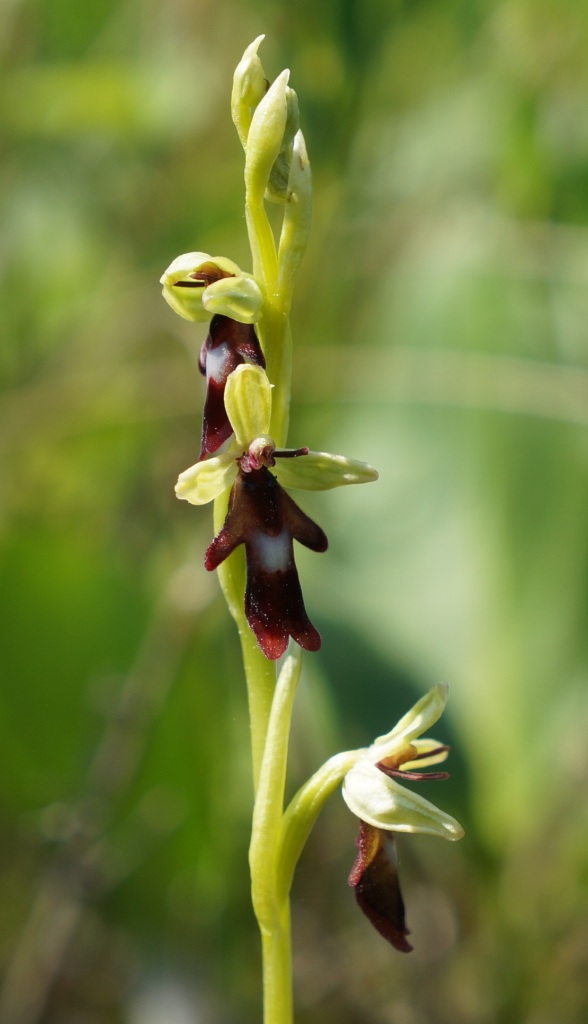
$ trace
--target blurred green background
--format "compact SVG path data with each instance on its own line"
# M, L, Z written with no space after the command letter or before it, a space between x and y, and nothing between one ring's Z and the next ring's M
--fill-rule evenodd
M316 826L293 890L298 1024L576 1024L588 1016L588 703L586 671L588 572L588 10L581 0L88 0L2 0L0 7L1 84L0 703L0 943L2 1024L249 1024L260 1019L258 941L249 903L246 861L251 797L245 700L236 637L201 555L211 536L211 513L174 500L174 479L197 458L203 390L195 365L206 327L179 321L160 298L159 275L177 254L197 248L249 265L242 205L242 153L228 113L232 72L246 45L262 31L266 74L291 67L316 182L315 226L294 302L295 388L291 441L364 459L381 470L378 485L306 497L302 503L330 535L329 553L298 557L307 605L325 640L321 653L306 659L293 739L292 788L337 748L368 743L439 678L451 683L450 711L435 735L452 745L451 782L419 790L462 819L468 836L455 846L424 839L401 841L403 885L415 951L405 958L386 945L357 910L345 880L355 855L355 823L337 797Z

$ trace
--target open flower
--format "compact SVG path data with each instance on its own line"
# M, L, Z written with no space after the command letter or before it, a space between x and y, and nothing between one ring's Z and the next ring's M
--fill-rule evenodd
M378 738L370 747L363 751L345 777L343 788L343 797L349 808L361 821L358 843L359 852L349 878L349 884L354 887L358 904L378 931L398 949L408 952L412 947L408 944L403 902L398 881L398 864L393 834L397 832L426 834L452 840L460 839L464 834L461 825L453 818L422 797L400 785L395 779L416 781L446 779L446 772L424 772L420 769L445 761L449 748L432 739L420 739L421 734L438 720L447 702L448 688L440 684L434 688L413 707L389 733Z
M205 567L213 571L241 543L245 548L247 576L244 614L261 648L268 658L276 659L284 653L290 635L307 650L318 650L321 637L306 614L293 554L293 541L297 540L312 550L323 551L328 547L324 532L292 501L281 485L311 489L326 489L345 484L366 482L377 478L377 472L365 464L330 454L309 452L307 448L279 451L268 434L271 414L271 387L264 369L246 362L228 375L224 395L225 408L235 437L228 452L197 463L181 474L176 485L176 495L194 504L202 504L214 499L232 487L227 516L223 527L206 552Z

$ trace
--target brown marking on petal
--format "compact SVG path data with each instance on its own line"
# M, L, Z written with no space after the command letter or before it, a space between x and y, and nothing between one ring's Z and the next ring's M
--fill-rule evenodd
M412 761L416 761L421 760L435 756L442 753L447 753L451 750L450 746L443 744L429 751L422 751L418 753L414 756L409 759Z
M430 751L423 751L419 753L414 746L407 744L399 754L387 757L376 763L376 767L389 777L415 781L442 781L449 778L450 774L444 771L432 772L417 772L410 769L402 770L399 766L406 763L418 761L448 752L450 748L443 744Z
M224 271L213 262L209 261L201 264L198 270L188 275L190 280L180 280L175 283L174 287L199 287L203 288L223 278L236 276L229 272Z
M296 449L274 450L274 458L294 458L307 455L309 454L309 447L303 447Z
M406 781L443 781L450 778L450 773L442 771L438 772L416 772L411 770L391 769L379 762L376 767L389 777L402 779Z
M399 951L410 952L413 948L405 938L410 932L406 925L404 904L398 880L398 860L394 838L390 833L361 822L357 843L359 852L349 877L349 884L354 887L358 905L379 933Z
M417 759L417 748L409 743L405 743L403 747L394 753L387 756L378 763L383 766L381 770L390 769L398 769L403 763Z

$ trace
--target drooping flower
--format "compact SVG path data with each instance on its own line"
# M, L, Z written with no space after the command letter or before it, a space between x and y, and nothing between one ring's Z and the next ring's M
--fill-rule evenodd
M227 378L224 395L226 412L235 436L228 452L197 463L181 474L176 485L176 495L194 504L202 504L212 500L231 487L228 512L223 527L206 552L205 567L213 571L241 543L245 548L247 576L244 614L261 648L268 658L275 659L283 655L290 635L307 650L317 650L320 645L320 635L307 617L293 554L293 541L297 540L314 551L326 551L327 539L324 533L297 505L284 490L282 485L307 489L327 489L345 484L366 482L377 478L377 472L365 464L330 454L309 452L307 448L279 451L268 434L271 412L271 387L264 369L248 363L237 367Z
M440 684L435 687L412 708L389 733L377 739L370 747L363 751L345 777L343 788L343 798L352 812L360 819L359 852L349 878L349 884L354 887L358 904L378 931L399 950L407 952L412 948L408 942L404 906L398 879L398 861L393 833L418 833L454 840L462 839L463 829L456 820L425 799L400 785L395 779L417 781L446 779L446 772L421 772L422 768L445 761L449 748L432 739L419 739L422 733L438 720L447 702L448 688Z

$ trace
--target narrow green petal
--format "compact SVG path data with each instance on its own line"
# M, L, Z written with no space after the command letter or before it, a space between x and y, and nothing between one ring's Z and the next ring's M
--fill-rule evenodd
M205 290L202 300L204 308L211 314L221 314L243 323L252 324L259 320L260 312L263 301L261 290L253 277L245 274L239 276L225 277L209 285Z
M438 720L442 714L447 703L449 689L447 684L437 684L406 713L391 731L375 740L372 749L381 756L385 756L380 749L389 746L395 750L401 745L410 743L424 732Z
M310 452L305 456L301 456L295 459L277 459L273 471L284 487L314 490L325 490L349 484L363 483L373 481L379 477L377 471L367 464L349 459L343 456L320 452Z
M238 447L245 450L256 437L268 434L271 414L271 386L265 372L261 367L250 364L243 364L231 373L227 380L224 397L226 411L234 431Z
M464 834L462 826L453 818L428 801L405 788L386 776L366 760L357 763L346 776L343 786L343 797L350 810L361 820L375 827L390 831L431 835L450 840L459 840Z
M403 771L407 771L414 770L419 771L428 766L444 762L447 758L449 754L449 750L438 741L433 739L413 739L410 745L416 752L418 758L409 761L403 762L401 766ZM431 752L431 756L427 755Z
M236 474L236 464L234 455L228 453L199 462L180 474L175 489L177 497L196 505L205 504L213 500L225 491L231 484Z

